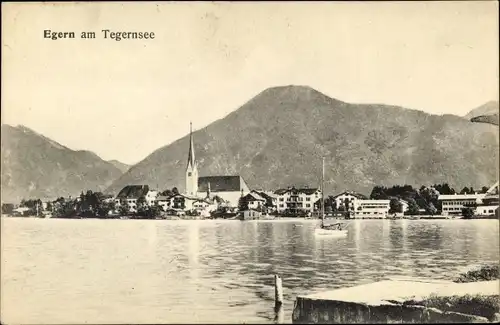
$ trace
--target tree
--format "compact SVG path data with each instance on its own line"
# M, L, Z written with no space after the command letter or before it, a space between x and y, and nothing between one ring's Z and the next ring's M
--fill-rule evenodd
M484 186L483 186L481 190L481 193L485 194L483 193L485 193L490 189L488 187Z
M382 186L375 186L372 190L370 197L372 199L387 199L388 197L386 193L386 188Z
M116 209L116 205L114 201L109 201L107 202L103 201L100 205L97 211L97 214L101 217L106 217L108 216L110 211L114 211Z
M435 188L440 194L445 195L451 195L456 193L454 189L450 187L448 183L443 183L445 184L436 184L432 187Z
M460 192L460 194L468 194L469 192L469 188L468 187L464 187Z
M14 209L14 204L13 204L6 203L2 204L2 214L12 214Z
M121 204L119 207L119 213L121 216L125 216L129 215L130 211L128 204Z
M59 218L74 218L78 216L77 207L75 200L65 200L65 199L61 197L54 202L53 209L53 213L54 217Z
M402 213L403 211L403 206L400 200L395 198L394 198L390 200L390 206L389 213L391 214L398 213Z
M147 204L145 196L140 196L137 201L137 214L141 215L145 215L146 213L147 208Z
M438 210L431 201L427 206L426 211L428 214L433 215L437 214Z
M240 197L239 201L238 202L238 210L241 211L248 210L248 201L244 198L246 197Z
M173 195L173 194L172 190L168 189L164 191L160 194L163 196L165 196L169 197Z
M419 213L419 207L415 200L416 199L410 198L407 199L408 205L408 209L407 214L412 215L418 215Z
M179 194L179 192L177 188L178 187L173 187L172 189L172 193L175 194Z
M466 207L462 209L462 215L464 219L472 219L474 216L474 209L469 207Z
M151 218L155 218L161 215L161 211L162 211L161 207L157 205L155 205L148 208L148 214Z

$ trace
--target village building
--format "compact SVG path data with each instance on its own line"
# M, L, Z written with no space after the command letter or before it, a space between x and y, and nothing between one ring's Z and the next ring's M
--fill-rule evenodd
M317 188L298 188L292 187L285 189L277 189L274 193L277 197L277 212L280 213L285 213L285 212L293 214L308 213L312 213L320 208L320 202L322 198L322 191Z
M143 197L145 199L145 203L148 204L147 197L156 197L158 191L152 191L150 189L148 185L127 185L119 192L115 199L115 205L116 209L123 205L127 205L130 212L137 212L139 198ZM154 193L148 196L150 192Z
M156 197L156 205L160 207L162 210L166 212L170 207L171 203L171 198L170 196L166 196L160 195Z
M237 175L207 176L199 177L197 162L195 158L195 154L192 131L192 127L191 125L188 159L185 176L186 184L185 194L190 197L194 197L202 199L213 196L217 196L227 202L230 207L237 207L240 198L250 192L249 187L241 176Z
M499 194L498 189L499 183L497 182L484 193L464 194L439 195L438 200L441 201L442 209L442 215L461 215L464 208L468 207L473 209L475 215L482 216L491 216L496 214L499 206Z
M149 207L154 206L156 203L156 199L159 194L160 193L156 190L149 190L145 197L146 203Z
M476 194L457 194L443 195L439 195L438 200L441 201L442 209L442 215L461 215L464 208L469 207L474 208L482 203L482 198L486 195L484 194L474 193Z
M345 191L341 193L334 196L333 199L335 203L336 210L353 211L354 213L355 208L355 204L354 202L358 200L368 199L365 195L352 191Z
M348 211L351 218L386 218L390 209L390 200L376 200L370 199L363 194L352 191L345 191L333 197L337 211ZM406 201L401 201L404 210L404 205L409 206Z
M273 212L275 212L277 209L278 195L274 194L272 191L252 190L251 193L254 193L266 200L265 205L266 209L268 213Z
M377 200L361 199L357 199L353 201L354 208L354 212L353 217L356 218L382 218L380 219L386 218L389 212L390 208L390 200Z
M249 210L250 209L259 210L261 211L265 209L266 201L267 200L260 195L253 191L241 198L243 199L246 204Z
M399 199L399 203L400 202L402 207L402 211L401 213L403 214L408 211L409 207L409 203L405 200L401 199Z

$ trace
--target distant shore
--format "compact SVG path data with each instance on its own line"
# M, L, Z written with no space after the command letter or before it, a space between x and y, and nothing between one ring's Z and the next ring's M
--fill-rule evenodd
M66 218L35 216L18 216L1 214L2 218L38 219L54 219L77 220L88 219L111 220L146 220L169 221L198 221L202 220L207 221L218 221L222 220L227 221L241 221L240 219L228 218L204 218L190 217L166 216L155 218L137 218L133 216L114 216L105 218L99 217L84 217ZM499 218L492 216L478 216L468 219L461 216L454 216L450 218L446 216L406 216L403 218L369 218L371 217L346 219L342 218L325 218L326 221L332 221L334 220L347 222L357 220L384 220L388 221L407 220L411 221L420 220L482 220L487 219L494 220ZM320 218L289 217L276 217L272 218L263 218L251 220L246 220L246 222L259 221L265 221L269 222L278 221L310 221L308 222L320 221Z

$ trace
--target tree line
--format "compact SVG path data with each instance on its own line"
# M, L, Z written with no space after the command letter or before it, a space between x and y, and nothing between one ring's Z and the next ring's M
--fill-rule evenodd
M486 193L489 188L483 185L480 190L476 190L472 187L464 187L459 193L446 182L441 184L435 184L431 186L422 186L419 188L408 185L395 185L390 187L382 186L375 186L372 190L369 197L371 199L390 200L390 208L389 213L403 213L403 208L402 199L408 203L407 214L414 215L420 214L423 209L426 214L433 215L440 214L442 210L441 202L438 199L439 195L467 194L482 193ZM347 199L338 206L334 196L328 196L325 200L325 213L336 213L334 212L347 213L349 210L349 200Z

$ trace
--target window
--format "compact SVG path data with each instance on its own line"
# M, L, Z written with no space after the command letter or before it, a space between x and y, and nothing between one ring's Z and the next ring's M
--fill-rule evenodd
M280 199L279 197L279 201L283 202L284 200L285 199L281 197Z
M310 201L312 199L310 197L306 197L306 201Z
M306 204L306 207L310 207L310 204Z
M188 172L188 176L191 176L193 174L190 172Z

